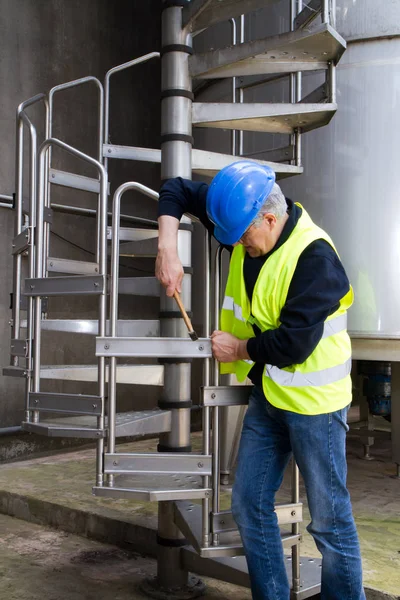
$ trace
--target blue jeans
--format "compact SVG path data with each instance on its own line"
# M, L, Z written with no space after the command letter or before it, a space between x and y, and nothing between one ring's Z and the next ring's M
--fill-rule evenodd
M248 564L253 600L289 600L290 594L277 518L274 510L275 494L281 485L285 469L293 452L305 483L308 502L312 520L307 529L313 537L322 556L322 577L321 600L365 600L362 582L362 570L359 544L346 483L347 470L345 449L347 408L332 413L313 416L303 415L275 408L266 399L261 388L255 387L250 398L249 405L244 421L232 499L232 511L240 532Z

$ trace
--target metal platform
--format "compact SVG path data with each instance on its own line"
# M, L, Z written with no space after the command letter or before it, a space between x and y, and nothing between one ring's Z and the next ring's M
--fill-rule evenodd
M327 24L322 24L311 31L307 30L299 30L220 49L215 50L201 54L196 54L189 58L190 69L192 77L211 79L263 74L290 73L298 71L323 70L328 68L328 62L333 61L336 65L346 48L346 42L334 29Z
M334 103L318 104L293 104L277 103L273 104L253 103L234 104L222 103L193 103L193 125L197 127L208 127L213 128L293 134L297 129L306 132L328 124L336 111L338 106Z
M191 475L183 475L177 473L169 475L147 475L143 474L133 475L118 475L114 476L114 483L113 487L103 487L97 486L93 488L93 493L97 496L146 501L164 501L186 499L198 499L211 497L212 493L211 488L202 488L202 477Z

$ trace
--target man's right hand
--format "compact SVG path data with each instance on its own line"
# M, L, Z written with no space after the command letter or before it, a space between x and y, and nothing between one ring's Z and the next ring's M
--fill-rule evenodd
M165 215L159 217L158 221L159 225L159 233L158 252L156 262L156 267L155 274L157 278L166 289L167 296L172 297L176 289L180 293L184 273L182 265L177 252L177 241L179 222L175 217Z
M157 278L166 289L167 296L172 297L176 289L181 294L181 286L184 273L182 265L177 252L174 250L159 249L156 260L156 269L155 273Z

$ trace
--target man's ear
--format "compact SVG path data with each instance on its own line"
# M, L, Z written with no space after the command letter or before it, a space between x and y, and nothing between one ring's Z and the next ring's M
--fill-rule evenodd
M273 227L275 226L277 221L276 216L272 213L266 213L262 216L264 217L264 221L269 227Z

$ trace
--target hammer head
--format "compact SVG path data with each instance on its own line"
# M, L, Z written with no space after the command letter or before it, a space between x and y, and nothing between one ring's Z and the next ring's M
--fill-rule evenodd
M189 331L189 335L192 341L197 341L199 339L198 336L195 331Z

